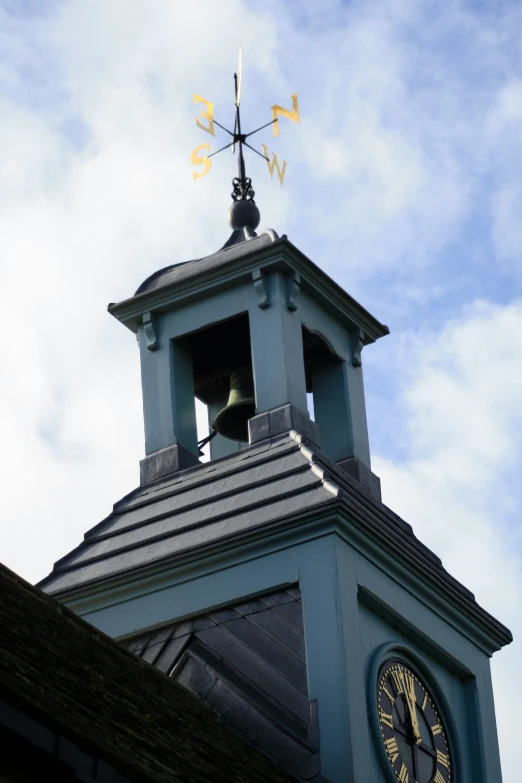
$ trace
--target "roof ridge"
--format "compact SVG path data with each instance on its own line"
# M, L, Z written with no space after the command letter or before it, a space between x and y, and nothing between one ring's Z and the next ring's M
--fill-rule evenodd
M313 443L307 437L302 435L295 430L290 430L289 434L292 439L298 443L300 451L309 462L311 470L321 479L324 488L336 497L341 497L343 492L340 486L331 480L329 472L321 464L321 457L322 453L319 448L319 455L307 445Z

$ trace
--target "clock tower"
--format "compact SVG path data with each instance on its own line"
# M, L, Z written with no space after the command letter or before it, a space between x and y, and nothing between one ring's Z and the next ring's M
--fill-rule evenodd
M440 560L415 537L413 529L382 502L379 480L371 470L362 373L362 351L389 331L290 242L270 229L256 233L258 208L243 197L230 208L232 235L222 248L207 257L168 267L150 276L129 299L109 306L109 312L138 337L141 360L146 457L140 463L140 486L114 505L111 515L87 532L83 543L59 561L40 586L97 627L198 695L235 731L301 780L327 780L333 783L379 781L410 783L497 783L501 781L489 657L512 639L509 631L477 604L473 594L446 572ZM210 461L201 462L196 433L195 398L207 404L211 426ZM309 393L313 398L314 420L306 407Z
M371 471L361 355L389 331L285 237L270 229L257 232L260 217L242 155L243 136L239 116L240 79L236 79L236 128L231 134L240 161L229 216L232 233L221 249L206 257L163 268L143 282L132 297L109 307L109 312L139 338L145 439L139 486L115 504L109 516L88 531L78 547L60 560L40 586L98 628L194 693L246 742L261 750L298 780L353 783L500 783L501 778L489 658L512 639L510 632L476 603L474 596L445 570L439 558L417 539L412 528L382 502L379 478ZM208 407L210 460L203 461L196 425L196 398ZM292 112L273 106L274 124L280 115L299 121L296 95ZM212 105L207 102L206 129L213 128Z

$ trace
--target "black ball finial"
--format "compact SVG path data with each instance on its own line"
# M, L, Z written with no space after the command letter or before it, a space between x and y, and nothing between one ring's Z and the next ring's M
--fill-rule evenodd
M254 231L259 226L260 220L260 212L253 200L241 199L233 202L228 211L228 218L230 226L234 230L248 228Z

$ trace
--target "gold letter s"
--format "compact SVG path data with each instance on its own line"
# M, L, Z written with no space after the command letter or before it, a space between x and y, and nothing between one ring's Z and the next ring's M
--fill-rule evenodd
M274 152L272 156L272 161L270 161L268 152L267 148L264 144L260 144L266 159L269 172L271 178L273 177L274 169L276 170L281 186L283 186L283 183L287 164L286 161L283 161L282 169L280 169L278 159Z
M213 112L214 104L207 101L201 97L195 94L194 97L194 103L201 102L206 105L207 111L202 108L201 113L201 118L208 121L208 126L201 123L200 119L196 115L196 125L200 128L214 136L215 136L213 116Z
M300 119L298 107L297 92L291 96L292 102L292 111L288 110L278 105L275 105L271 107L274 122L273 123L273 136L279 135L278 116L279 114L295 122L300 123Z
M196 147L193 151L191 155L191 162L195 165L205 165L205 170L200 173L193 172L193 179L194 181L198 178L205 176L209 171L211 167L211 160L206 156L197 156L198 151L204 148L210 150L210 145L208 142L200 145Z

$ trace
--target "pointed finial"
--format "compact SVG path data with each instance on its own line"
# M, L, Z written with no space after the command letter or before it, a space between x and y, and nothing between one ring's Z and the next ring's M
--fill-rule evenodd
M240 111L242 76L242 51L240 45L237 71L234 75L234 99L235 115L234 130L232 131L222 125L214 118L213 112L214 104L194 94L194 101L203 103L206 108L201 110L201 118L196 117L197 126L211 135L215 136L215 126L219 127L231 137L229 143L208 155L197 155L202 148L211 149L208 142L200 145L193 150L191 159L195 166L204 165L204 171L192 173L194 180L204 176L210 171L212 158L226 149L231 149L238 157L238 175L232 180L233 190L231 194L233 201L228 214L229 222L235 233L225 247L233 241L239 241L239 235L252 236L260 221L260 214L254 200L255 195L250 178L246 176L244 153L246 146L266 162L271 179L275 170L279 181L282 186L287 164L284 160L281 167L275 153L270 157L266 145L261 144L262 154L250 144L250 137L273 125L273 136L279 135L278 117L282 116L296 122L300 122L296 92L292 97L292 110L276 105L272 106L272 120L247 133L242 132Z

